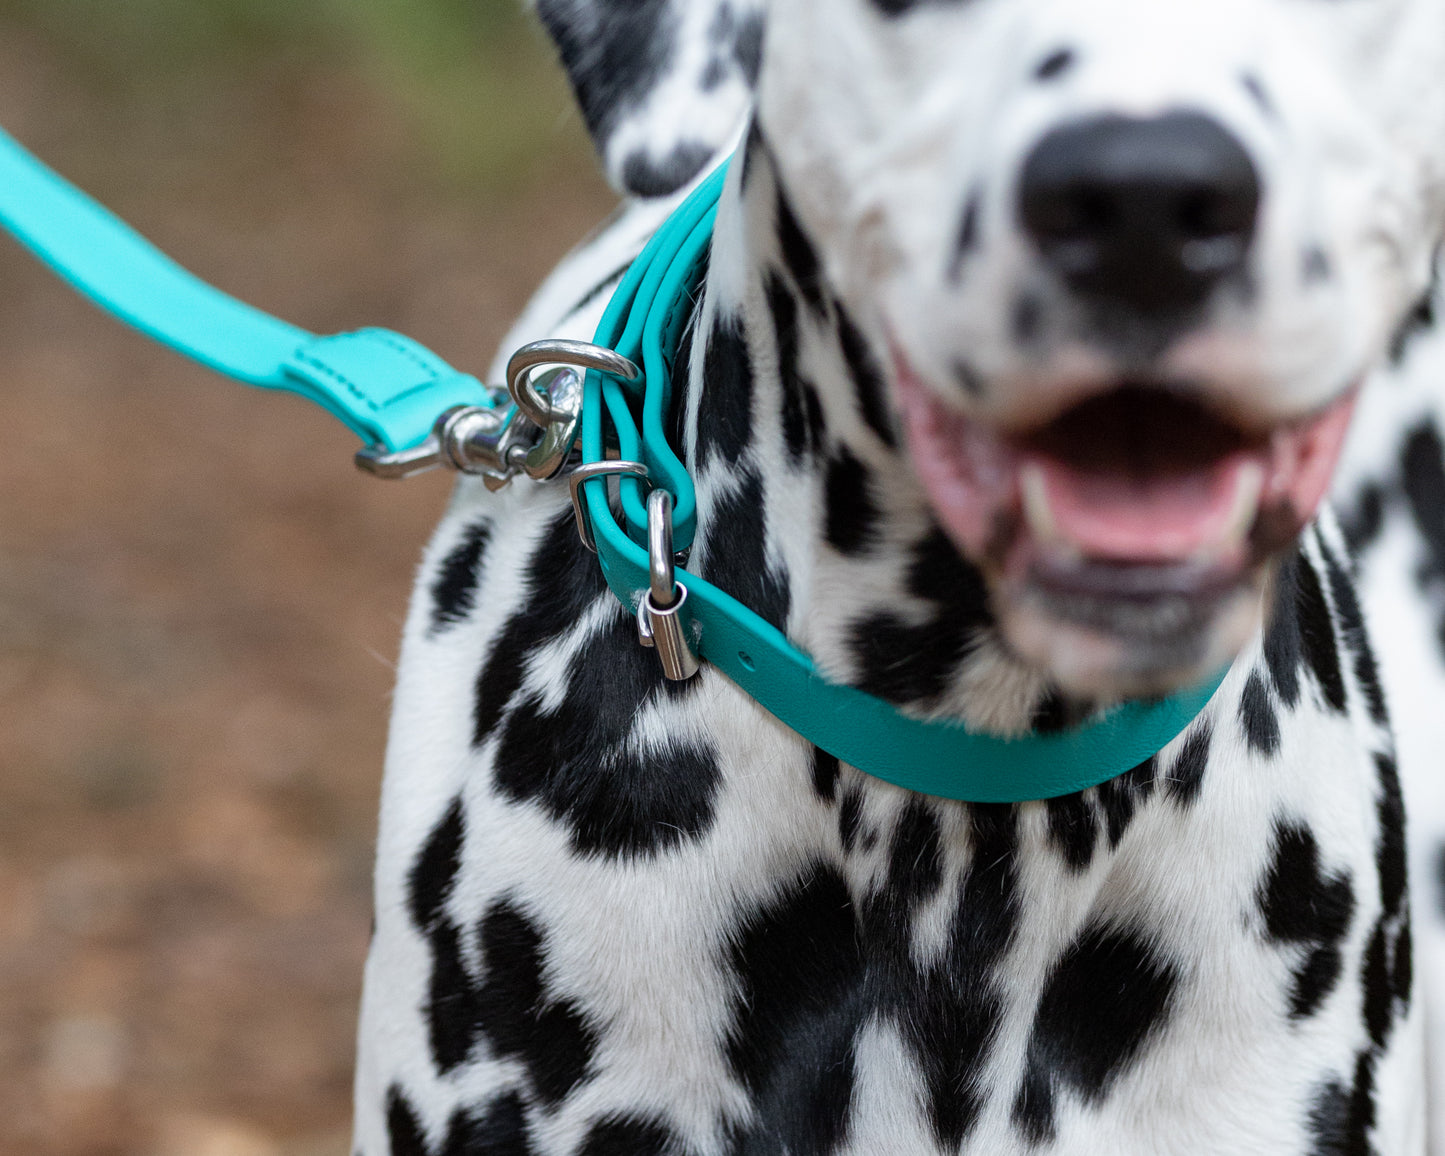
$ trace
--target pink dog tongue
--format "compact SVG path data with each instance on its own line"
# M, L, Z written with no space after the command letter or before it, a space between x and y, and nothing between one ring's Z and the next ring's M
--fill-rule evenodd
M1239 452L1208 466L1187 472L1143 477L1120 471L1082 471L1051 457L1028 454L1021 461L1020 476L1026 515L1035 533L1094 559L1155 563L1188 560L1213 547L1238 546L1241 520L1253 515L1263 469L1255 456Z

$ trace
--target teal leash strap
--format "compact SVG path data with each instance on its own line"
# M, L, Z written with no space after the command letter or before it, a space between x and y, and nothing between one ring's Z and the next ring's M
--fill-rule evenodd
M325 408L370 444L396 451L419 444L428 436L439 412L456 405L491 406L491 396L475 378L460 373L411 339L379 328L319 337L236 300L186 271L103 207L43 165L0 130L0 223L63 279L103 309L156 340L221 373L256 386L298 393Z
M675 579L686 589L692 648L791 729L844 762L898 786L929 795L982 803L1007 803L1050 798L1090 788L1140 765L1178 737L1206 706L1228 672L1166 699L1125 704L1076 729L1007 739L974 732L961 724L913 720L880 698L822 679L810 657L791 645L781 631L705 580L678 568ZM629 388L614 378L590 371L585 385L582 428L583 463L604 461L604 416L610 418L619 458L647 463L650 473L674 453L666 447L661 422L671 387L664 341L676 342L678 302L691 301L696 273L710 240L712 217L726 173L722 168L705 181L656 234L624 280L599 325L595 341L636 360L635 334L640 330L646 389L641 433L628 405ZM591 527L606 582L625 607L635 610L649 585L646 521L636 481L622 479L625 532L608 507L605 478L583 483ZM675 529L674 546L680 550L691 538L691 526L685 536ZM653 477L666 486L669 474L660 468Z

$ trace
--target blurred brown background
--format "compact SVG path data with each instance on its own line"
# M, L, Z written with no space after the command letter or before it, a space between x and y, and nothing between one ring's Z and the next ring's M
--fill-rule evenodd
M393 660L413 566L449 489L445 476L383 484L353 471L351 435L307 404L214 378L122 329L73 296L13 244L0 238L0 1156L345 1156L353 1032L370 911L369 871ZM611 205L542 36L503 0L0 0L0 124L213 283L316 331L391 325L477 373L539 277Z

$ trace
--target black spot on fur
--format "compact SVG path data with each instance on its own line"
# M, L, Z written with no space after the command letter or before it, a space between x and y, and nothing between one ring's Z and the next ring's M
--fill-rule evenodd
M594 1123L589 1130L576 1156L684 1156L681 1142L662 1121L657 1118L627 1114L610 1116Z
M1013 336L1018 343L1025 346L1032 345L1039 337L1043 320L1043 303L1032 293L1024 293L1019 296L1014 305L1011 318Z
M1299 587L1297 604L1304 658L1318 681L1326 704L1336 712L1343 713L1346 708L1346 693L1340 666L1340 657L1329 607L1322 590L1318 574L1307 556L1300 554L1298 571Z
M1332 709L1341 713L1345 710L1346 696L1332 619L1318 576L1308 557L1300 550L1280 568L1272 617L1264 642L1265 659L1281 700L1288 707L1295 706L1299 697L1299 669L1302 663L1312 670L1321 688L1325 703Z
M840 766L838 758L815 746L812 750L812 780L814 788L819 797L829 802L834 801L840 772Z
M879 611L866 616L850 629L850 641L860 670L859 687L896 703L928 701L940 694L979 630L991 622L986 590L980 572L964 561L941 530L936 527L916 546L906 578L909 593L937 607L935 614L917 626L888 611Z
M1445 449L1434 420L1427 419L1412 430L1406 439L1401 462L1404 494L1414 523L1426 547L1427 557L1416 577L1420 584L1438 595L1440 586L1445 583ZM1445 615L1437 621L1437 635L1440 645L1445 649Z
M764 289L775 330L777 364L782 398L782 428L789 457L793 464L799 464L805 453L814 452L822 443L824 425L821 404L816 387L798 372L798 312L795 300L780 275L769 274Z
M949 263L947 274L950 281L957 282L961 273L963 263L978 245L979 237L981 209L981 196L976 188L968 197L961 218L952 256Z
M762 481L755 471L747 470L742 475L740 484L717 502L707 526L707 546L703 576L781 630L786 624L790 598L786 577L775 569L767 557L762 512Z
M1402 1010L1407 1009L1412 995L1413 977L1413 943L1410 923L1406 918L1400 927L1392 946L1393 962L1391 974L1391 985L1393 994Z
M1261 674L1257 670L1252 672L1248 678L1240 699L1240 721L1249 746L1255 753L1266 756L1272 756L1278 751L1281 739L1278 718L1270 698L1269 691Z
M436 1156L531 1156L532 1150L527 1133L524 1109L520 1098L514 1091L495 1098L480 1116L468 1110L457 1110L450 1118L446 1135L439 1148L435 1149ZM392 1085L387 1094L387 1117L391 1156L433 1156L409 1101L397 1085Z
M863 912L863 921L869 943L882 943L906 949L913 918L918 907L936 894L942 882L943 855L939 822L931 804L922 796L912 795L895 823L890 842L886 883L869 896Z
M635 722L653 703L689 694L699 680L676 684L665 680L654 655L637 645L633 620L619 605L606 625L583 644L570 665L566 690L555 708L545 707L538 697L528 697L512 711L502 731L494 770L497 786L510 800L539 802L553 819L567 823L575 850L588 855L631 856L657 854L687 839L698 838L710 828L719 776L715 752L701 740L669 734L644 740L635 730Z
M1101 1103L1113 1081L1129 1069L1150 1038L1164 1029L1179 979L1176 967L1136 932L1093 923L1083 930L1054 966L1041 997L1030 1038L1022 1083L1012 1112L1015 1123L1036 1143L1052 1138L1054 1131L1054 1097L1059 1086L1073 1089L1089 1103Z
M818 864L761 910L749 914L734 937L730 963L740 988L728 1040L728 1058L739 1079L754 1097L755 1117L736 1150L749 1156L788 1152L823 1155L834 1150L846 1137L847 1113L854 1080L853 1041L866 1013L862 989L863 963L852 902L842 877L833 869Z
M712 159L715 150L707 144L695 141L678 143L662 158L654 158L642 148L629 154L623 163L621 176L624 187L640 197L662 197L677 191L694 179Z
M1276 576L1274 596L1263 646L1266 663L1280 699L1286 707L1294 707L1299 701L1299 673L1303 650L1298 609L1300 556L1297 550L1283 561Z
M1377 539L1383 526L1385 503L1385 496L1380 484L1368 482L1361 486L1352 503L1339 510L1339 519L1350 552L1356 556Z
M717 320L707 342L698 408L698 426L697 439L699 463L706 467L715 456L728 466L736 464L750 437L752 419L753 373L749 353L739 319L733 317L724 317Z
M1047 800L1046 805L1048 839L1073 871L1085 870L1092 862L1098 835L1098 826L1093 807L1087 793L1080 792Z
M1366 947L1361 977L1363 989L1363 1008L1365 1024L1371 1040L1376 1048L1383 1048L1387 1040L1393 1017L1394 992L1389 969L1389 959L1384 925L1382 920L1376 927Z
M857 328L841 303L836 303L839 342L852 379L861 414L865 422L883 444L892 449L896 443L896 438L887 404L885 384L881 370L861 331Z
M874 541L881 512L872 496L869 471L845 446L840 446L828 463L825 480L825 534L827 542L845 556L861 552Z
M1435 888L1435 907L1437 915L1441 920L1445 922L1445 842L1437 845L1435 856L1435 877L1433 881Z
M737 24L734 46L734 54L748 87L755 87L760 68L763 38L765 28L764 19L761 13L754 12L746 15Z
M1320 284L1328 281L1332 276L1332 264L1327 253L1317 245L1306 246L1301 259L1301 280L1306 285Z
M425 933L443 918L445 905L455 884L455 877L459 868L461 846L466 833L461 798L456 798L426 840L408 875L408 904L412 919L419 930Z
M527 1132L525 1111L520 1096L514 1091L495 1098L480 1116L464 1112L456 1112L451 1120L446 1141L440 1156L530 1156L533 1150Z
M741 165L740 186L743 190L747 189L756 165L768 154L768 147L756 117L751 117L749 123L747 134L741 152Z
M1051 53L1038 63L1034 71L1034 78L1039 81L1048 81L1059 77L1072 68L1076 61L1076 54L1071 48L1060 48Z
M593 556L581 545L570 508L554 518L526 569L524 591L520 606L496 638L477 681L473 741L478 747L489 737L521 684L526 656L569 631L597 598L606 593L605 583Z
M519 908L504 899L493 904L482 919L478 932L487 972L477 996L482 1028L498 1057L516 1059L525 1067L538 1100L547 1107L556 1107L587 1075L597 1043L596 1033L572 1001L549 998L544 987L545 944L540 930Z
M408 1099L398 1086L392 1085L387 1092L387 1124L392 1156L431 1156L422 1128Z
M1416 338L1432 330L1436 322L1434 301L1438 290L1439 267L1437 258L1436 267L1431 286L1407 315L1396 331L1390 343L1390 360L1396 367L1403 363Z
M1353 1087L1346 1087L1342 1081L1332 1080L1315 1093L1308 1116L1308 1126L1312 1141L1311 1156L1376 1156L1367 1134L1375 1118L1373 1094L1373 1066L1367 1053L1361 1053L1357 1059Z
M480 1025L476 988L462 956L460 930L450 919L442 919L427 934L432 953L432 966L425 1009L433 1061L440 1072L447 1073L467 1060L475 1044Z
M1341 944L1349 929L1355 906L1354 891L1348 874L1327 872L1322 868L1317 841L1308 827L1277 821L1274 832L1272 861L1257 895L1268 938L1277 943L1302 946L1305 950L1303 961L1295 970L1290 1005L1290 1017L1298 1019L1314 1014L1335 987L1342 967Z
M846 855L853 851L861 820L862 796L855 788L845 791L841 801L838 818L840 842ZM1445 887L1442 887L1442 910L1445 910ZM1442 862L1445 862L1445 854L1442 854Z
M776 208L777 235L784 263L797 288L810 308L821 317L824 307L821 291L820 266L816 250L805 234L780 186L777 191Z
M980 1078L999 1030L1002 1008L995 974L1017 932L1019 908L1017 809L1003 804L971 806L973 855L959 893L944 958L897 986L894 1019L922 1074L929 1120L938 1142L946 1148L957 1149L975 1125L984 1102ZM908 949L905 943L897 948L900 967Z
M1330 591L1340 622L1340 633L1346 647L1353 659L1353 671L1365 698L1373 721L1382 726L1388 723L1388 710L1376 662L1368 640L1362 611L1353 582L1343 566L1333 555L1329 553L1326 557L1326 572Z
M413 922L429 944L432 960L425 1011L433 1060L440 1072L446 1073L466 1060L474 1046L478 1027L474 985L462 958L460 930L447 915L444 907L454 887L465 829L461 799L455 800L422 847L408 877L408 905Z
M1171 796L1182 804L1192 803L1197 798L1202 787L1204 774L1207 765L1212 736L1212 727L1208 719L1196 723L1187 734L1181 750L1167 776L1167 788Z
M1105 828L1111 849L1117 847L1135 814L1137 807L1151 796L1156 779L1156 759L1151 757L1127 772L1100 784L1096 791L1099 805L1105 820Z
M580 312L595 301L603 292L616 286L627 273L631 265L631 261L617 269L602 280L594 284L583 296L576 300L566 316L569 318Z
M987 387L981 374L969 363L962 359L954 359L950 367L954 379L965 393L972 398L982 398L987 392Z
M484 521L470 527L464 532L460 541L441 563L431 588L432 601L431 631L435 633L463 620L473 609L479 566L491 533L491 526Z

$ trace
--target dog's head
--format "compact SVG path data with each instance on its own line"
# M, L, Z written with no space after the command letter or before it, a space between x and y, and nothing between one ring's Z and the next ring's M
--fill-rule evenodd
M1030 663L1079 693L1154 693L1194 680L1231 658L1257 626L1271 568L1323 499L1359 387L1428 286L1445 207L1445 4L1418 0L769 0L756 81L757 120L789 202L820 254L824 274L886 362L913 469L941 525L986 576L1005 641ZM699 0L676 11L711 9L714 29L760 29L761 14ZM745 88L759 54L734 49L715 82Z

